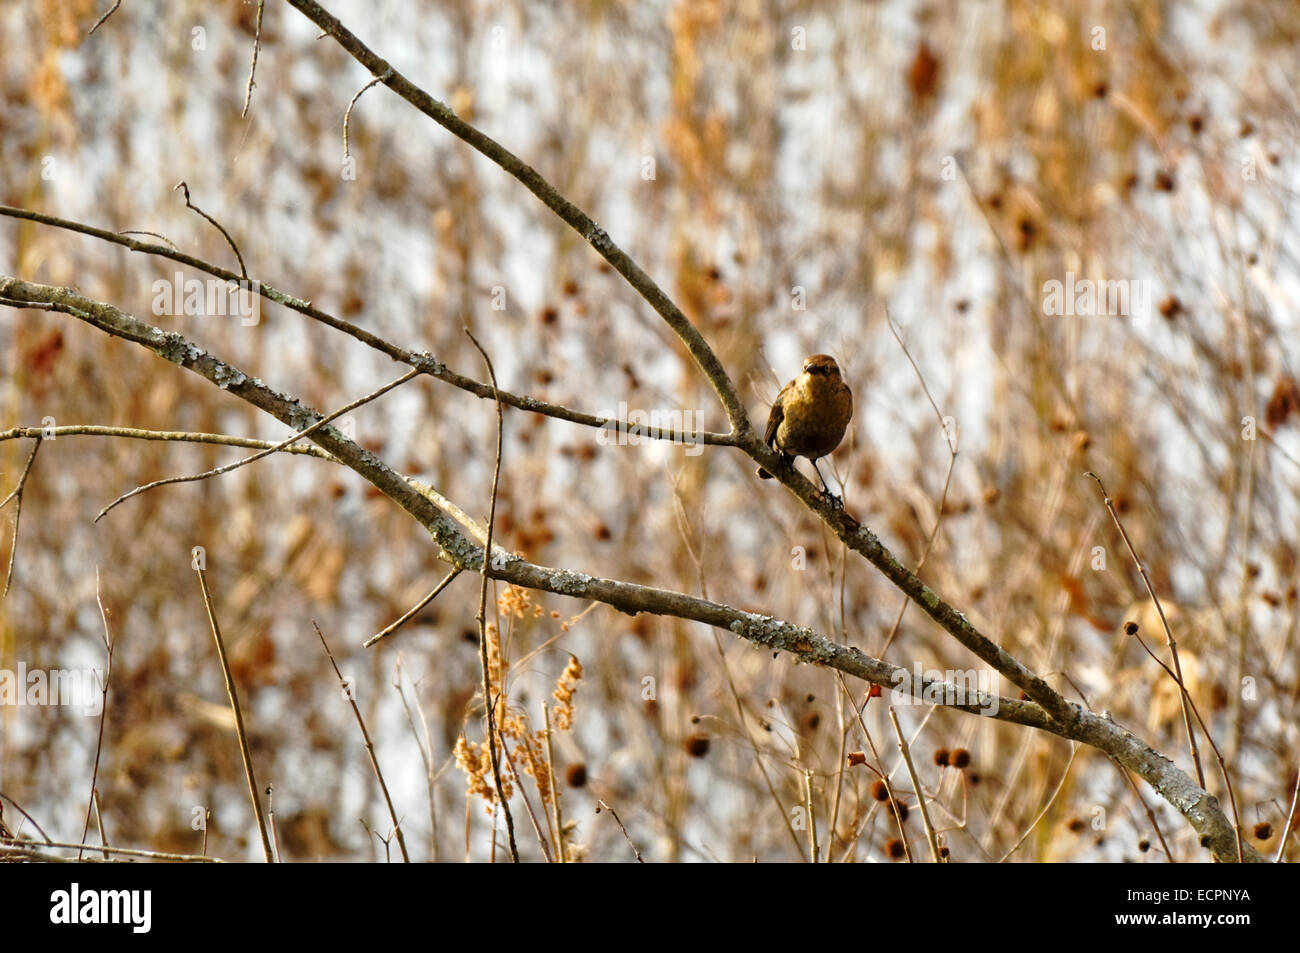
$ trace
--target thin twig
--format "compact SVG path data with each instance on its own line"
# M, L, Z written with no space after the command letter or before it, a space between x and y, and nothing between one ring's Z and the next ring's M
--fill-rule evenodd
M630 837L623 823L614 809L602 800L598 799L596 813L599 814L602 809L609 812L622 832L626 840L633 852L637 863L644 863L644 859Z
M273 784L268 784L266 788L268 824L272 840L273 856L276 863L279 863L281 858L278 834L273 803Z
M22 499L24 487L43 439L38 436L35 440L31 453L21 474L15 489L0 502L0 510L12 499L15 500L15 510L13 539L6 574L4 593L7 597L13 575L18 547Z
M19 804L14 799L0 791L0 797L9 802L26 820L32 824L44 840L47 846L53 846L54 843L35 819Z
M120 496L100 511L93 522L97 522L118 505L149 490L163 486L197 481L225 474L287 448L339 417L381 396L389 391L419 375L419 370L412 370L397 379L333 412L275 445L229 464L196 474L165 478L140 486Z
M354 95L345 112L343 128L344 159L350 158L349 137L350 118L355 105L360 98L367 90L391 77L393 71L389 69L382 75L374 78L364 86Z
M53 439L70 435L104 436L127 439L204 444L254 449L265 449L292 454L309 455L326 461L339 462L335 457L319 447L312 445L292 445L223 434L175 431L158 431L135 428L94 425L65 425L53 427L18 427L0 431L0 442L15 439Z
M91 35L110 17L115 13L122 3L122 0L114 0L112 7L101 16L92 26L88 31L87 36Z
M544 857L548 863L554 862L547 838L543 831L530 799L524 786L520 784L519 793L527 815L533 828ZM515 767L509 747L502 740L501 749L510 773L517 778L523 778L522 772ZM531 754L525 746L520 746L531 759ZM543 816L547 818L549 825L549 816L545 814L543 803Z
M248 745L242 712L238 699L237 691L207 583L204 569L197 568L202 593L224 678L230 703L234 713L239 744L254 814L262 842L266 862L273 863L273 854L265 819L262 812L259 790Z
M1228 772L1226 762L1198 708L1190 696L1182 682L1181 677L1152 652L1142 639L1135 624L1133 634L1142 648L1179 686L1186 704L1195 718L1210 745L1220 769L1221 775L1229 797L1237 840L1238 860L1244 860L1244 851L1241 834L1241 821L1238 810L1234 790Z
M16 299L0 296L0 305L17 308L39 310L53 312L58 310L53 304L42 302L26 302Z
M567 852L564 839L563 819L560 801L560 792L554 769L554 750L549 710L545 698L541 704L547 749L547 768L550 788L552 796L552 809L556 840L556 848L560 863L568 863Z
M1139 787L1128 770L1111 756L1111 761L1120 772L1133 790L1135 795L1142 806L1154 830L1168 861L1172 863L1176 862L1161 829L1154 813L1143 797Z
M107 713L107 702L115 643L109 624L107 611L102 599L98 567L96 567L96 599L101 615L104 632L103 637L106 653L106 666L101 687L101 695L98 732L93 766L89 800L81 840L84 845L87 836L92 812L96 804L98 770L101 756ZM101 841L103 838L102 817L100 823ZM79 851L78 860L83 856Z
M1300 800L1300 769L1298 769L1292 799L1285 824L1280 837L1277 851L1274 861L1281 863L1288 836L1294 823L1297 811L1297 805Z
M459 567L453 567L449 573L437 584L434 589L398 619L363 643L363 648L368 648L396 631L434 600L463 570Z
M421 707L419 711L424 729L424 739L422 739L401 683L401 655L394 665L393 685L398 694L424 768L426 793L429 809L430 831L430 860L435 863L439 861L439 846L438 839L439 827L435 800L436 780L431 757L432 742L429 732L427 720ZM419 702L417 694L417 707Z
M499 398L496 402L497 420L495 461L485 545L483 550L479 607L477 619L480 632L480 647L484 700L487 715L488 743L497 797L505 816L512 861L518 864L519 858L515 837L512 814L504 796L499 763L497 730L495 716L495 702L492 696L486 618L486 606L489 575L488 571L492 556L492 541L501 465L503 441L504 415ZM496 377L490 357L467 326L466 333L484 360L495 393Z
M92 796L97 827L100 836L101 844L101 849L109 847L103 817L101 800L98 791L94 790ZM105 860L111 859L107 850L102 850Z
M929 389L924 377L886 309L885 314L887 323L892 333L915 373L927 399L938 418L951 454L954 458L958 452L958 440L948 432L942 412L938 406Z
M743 703L728 664L721 635L715 630L713 634L715 647L720 659L724 676L737 711L738 727L741 735L749 744L753 752L755 764L759 770L769 794L776 805L777 815L782 818L783 823L793 842L797 856L803 856L803 847L788 815L767 769L762 753L747 724Z
M233 250L240 265L241 275L244 282L249 281L247 270L242 255L230 234L218 221L191 202L189 189L187 183L183 180L176 185L173 191L182 190L184 196L186 207L194 211L219 230Z
M17 498L21 504L21 497L25 482L41 444L43 436L38 432L33 435L35 443L16 486L0 503L0 510L11 500Z
M141 235L146 235L163 241L174 252L179 252L175 245L165 236L159 233L147 230L129 229L117 231L120 236Z
M817 863L820 850L818 841L813 799L813 788L812 784L813 774L812 770L805 770L804 775L805 801L805 811L807 815L809 836L809 863Z
M870 700L870 693L868 693L860 709L855 701L842 672L836 672L837 678L842 689L848 697L854 710L857 721L871 750L876 763L875 766L867 765L885 785L888 801L904 847L905 855L909 863L913 863L913 856L910 847L910 842L903 822L901 810L888 775L885 771L883 762L863 718L863 712Z
M836 759L835 786L830 815L827 827L825 862L833 862L833 853L838 834L840 813L847 770L847 758L848 740L852 727L845 716L843 692L835 692L836 718L840 739ZM846 597L848 550L842 543L840 547L841 561L838 591L839 625L838 637L842 640L847 639ZM828 558L827 562L828 582L833 592L835 587L833 566ZM832 618L828 611L828 622Z
M1079 747L1077 743L1071 743L1071 753L1064 770L1055 788L1040 812L1034 820L1026 829L1018 841L1000 858L999 863L1005 862L1018 850L1047 813L1061 792L1068 776Z
M246 117L249 109L254 85L254 78L260 49L262 26L265 0L258 0L258 4L255 31L255 39L246 91L246 95L241 113L241 118Z
M105 846L99 850L128 857L136 857L171 862L225 863L221 859L212 857ZM48 841L44 844L17 840L11 841L0 839L0 849L19 850L40 847L81 851L84 846L80 844ZM51 857L42 859L59 859Z
M937 418L950 454L943 485L936 510L934 526L927 539L913 573L919 575L935 545L941 528L947 498L958 453L959 441L959 430L956 435L949 433L947 422L931 393L925 378L886 309L885 313L886 321L900 348L912 367L924 393ZM910 597L904 597L878 656L883 658L900 630L901 623L906 610L911 601Z
M326 654L339 680L340 685L352 708L364 740L364 745L381 790L394 827L399 848L405 863L410 862L402 830L387 786L378 763L376 754L362 715L350 687L344 678L317 623L312 619L312 624L320 640Z
M920 573L933 549L939 534L956 458L955 453L950 456L939 501L936 511L935 524L927 539L916 565L912 571L914 575ZM907 607L912 600L906 595L901 603L891 628L877 657L883 657L899 632L902 620Z
M1280 455L1294 466L1300 469L1300 461L1286 451L1266 429L1261 428L1256 431L1260 436L1264 437L1265 441L1277 451Z
M1102 493L1104 504L1111 516L1142 578L1148 594L1154 603L1165 632L1167 646L1170 650L1174 666L1172 675L1180 690L1185 728L1198 781L1203 790L1207 786L1192 722L1190 697L1185 687L1176 644L1162 605L1151 582L1145 566L1139 558L1121 521L1118 513L1100 478L1093 472L1087 471L1084 475L1094 480Z
M797 856L803 856L803 847L772 780L757 742L747 726L745 709L727 660L721 636L715 630L713 639L723 673L736 709L739 733L748 743L753 753L753 760L776 807L776 813L782 820L791 838ZM707 580L702 557L693 542L689 530L691 524L682 501L679 482L674 478L673 485L674 512L679 534L696 569L701 597L709 599Z
M941 863L942 859L934 827L930 819L924 792L910 755L910 750L901 728L895 707L891 705L887 710L896 734L898 748L912 784L932 854L932 858L935 863Z

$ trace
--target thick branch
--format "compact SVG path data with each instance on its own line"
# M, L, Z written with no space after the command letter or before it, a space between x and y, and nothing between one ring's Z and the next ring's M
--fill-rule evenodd
M1000 720L1032 727L1099 748L1142 777L1189 821L1218 861L1236 861L1236 834L1214 798L1169 760L1114 722L1067 702L981 634L896 561L871 533L841 512L827 507L812 484L790 468L778 475L852 547L862 553L977 655L1020 673L1024 684L1068 707L1067 717L1053 717L1038 704L978 693L969 703L950 706L972 713L993 713ZM628 614L646 612L692 620L729 631L760 646L793 654L800 661L826 666L885 687L895 687L906 671L848 646L837 644L811 629L681 593L534 564L495 547L486 575L526 588L602 602ZM0 297L42 305L71 315L107 333L130 340L195 373L300 431L319 420L321 414L203 351L180 334L153 327L116 308L67 290L0 276ZM441 548L443 558L459 569L480 572L485 550L467 539L453 520L403 476L328 424L313 432L309 438L394 500L426 528ZM1263 859L1247 845L1246 860Z

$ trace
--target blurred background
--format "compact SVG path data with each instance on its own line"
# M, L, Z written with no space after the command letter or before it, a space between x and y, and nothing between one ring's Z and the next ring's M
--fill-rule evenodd
M1159 617L1087 470L1103 479L1174 629L1190 691L1229 764L1246 835L1275 854L1300 759L1297 577L1300 392L1297 382L1300 6L1293 2L577 2L327 2L325 6L403 74L520 156L604 226L702 329L761 426L772 398L808 353L833 353L857 396L851 434L830 463L852 512L974 623L1071 698L1110 714L1191 772L1176 690L1123 626L1167 660ZM256 860L262 856L191 550L202 546L262 785L269 785L283 859L375 861L398 856L358 729L310 624L316 619L355 689L414 859L504 859L474 744L483 740L475 577L462 576L405 628L370 650L360 644L415 604L445 573L426 532L353 473L316 458L280 455L223 477L150 491L92 523L102 506L139 484L229 463L247 450L69 435L43 443L26 486L12 584L0 603L0 671L103 668L105 647L95 579L116 642L98 780L105 836L115 845ZM0 10L0 201L109 229L157 232L185 252L239 270L223 236L185 206L176 183L233 235L251 275L474 378L487 379L466 325L490 352L502 387L592 412L693 412L707 430L727 429L717 400L663 322L582 240L505 173L380 86L353 108L344 162L343 113L370 76L293 8L268 1L250 111L242 118L257 3L129 0L88 37L109 0L8 0ZM702 626L496 586L496 660L516 777L511 804L524 858L543 858L554 774L571 858L626 862L633 855L606 802L647 861L794 861L805 854L808 803L824 853L837 860L889 861L899 829L851 752L879 749L909 811L903 827L918 858L925 838L882 701L855 715L865 689ZM736 451L604 444L591 429L508 409L496 531L499 543L539 563L684 591L805 624L908 669L983 669L893 588ZM1017 860L1208 860L1180 815L1096 751L992 720L919 706L899 708L936 826L958 862ZM389 358L267 301L257 324L154 308L154 284L179 268L86 236L0 216L0 272L78 290L185 336L274 387L330 412L402 373ZM61 314L0 309L0 427L95 424L283 439L287 429L198 378ZM424 378L357 410L345 423L363 446L485 519L497 422L492 403ZM82 836L100 721L72 707L0 705L0 788L59 841ZM1131 300L1052 300L1053 284L1123 282ZM18 484L32 441L0 440L0 499ZM13 501L0 518L0 561L13 548ZM1204 742L1209 789L1228 802ZM35 836L6 802L8 826Z

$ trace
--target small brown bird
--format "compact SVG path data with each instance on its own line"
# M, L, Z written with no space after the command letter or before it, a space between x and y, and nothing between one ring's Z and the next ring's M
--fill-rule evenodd
M764 435L765 443L780 453L787 464L800 455L809 458L822 482L825 495L832 500L839 500L831 492L817 465L819 459L831 453L840 444L852 415L852 392L842 378L836 361L828 355L818 354L806 358L801 375L782 388L772 406ZM773 476L761 468L757 472L760 478L769 479Z

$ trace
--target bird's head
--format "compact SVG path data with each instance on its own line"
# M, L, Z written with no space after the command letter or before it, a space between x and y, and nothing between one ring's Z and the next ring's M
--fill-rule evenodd
M807 358L803 365L803 373L832 380L840 378L840 370L836 362L831 356L824 354L817 354Z

